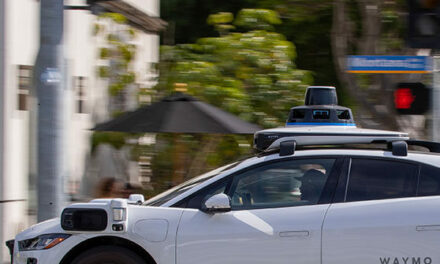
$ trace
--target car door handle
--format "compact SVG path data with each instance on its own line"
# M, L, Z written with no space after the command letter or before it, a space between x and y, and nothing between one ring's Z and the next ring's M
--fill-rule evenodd
M440 225L421 225L416 227L416 231L440 231Z
M281 237L305 237L309 236L309 231L282 231L284 232L280 232L279 235Z

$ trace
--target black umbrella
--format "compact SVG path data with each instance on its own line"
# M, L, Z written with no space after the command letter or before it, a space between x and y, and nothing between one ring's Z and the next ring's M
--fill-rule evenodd
M164 98L159 102L145 106L104 123L99 124L92 130L101 131L111 131L137 133L144 133L148 132L155 133L203 133L226 134L252 134L261 129L256 125L246 122L227 112L208 104L198 100L193 97L183 93L176 93Z

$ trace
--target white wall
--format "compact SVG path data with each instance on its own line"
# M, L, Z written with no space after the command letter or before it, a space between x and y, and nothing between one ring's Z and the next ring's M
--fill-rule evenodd
M32 111L17 111L18 71L18 65L35 65L39 44L39 1L33 0L0 0L0 14L5 22L5 31L2 35L2 27L0 18L0 90L0 167L0 200L30 199L36 199L36 189L29 193L29 175L36 175L36 148L35 119L36 113ZM66 192L71 191L67 188L69 181L81 181L84 177L91 146L90 141L91 129L97 121L101 122L109 118L107 103L108 99L107 81L97 77L96 70L99 63L97 51L106 42L99 38L93 37L92 32L96 17L87 11L75 10L65 11L64 51L66 68L66 84L67 91L65 100L66 112L66 129L65 156L66 182ZM4 245L5 241L11 239L21 230L28 227L34 220L28 216L29 205L34 206L36 201L0 203L0 263L9 261L9 252ZM138 31L138 36L135 42L137 50L133 66L138 78L136 82L143 87L151 87L154 83L149 80L155 73L145 74L154 62L158 62L159 56L159 36L152 34L148 34ZM82 76L86 78L86 113L76 113L76 92L73 86L73 76ZM152 16L159 16L159 0L124 0ZM86 0L65 0L66 5L84 5ZM1 52L2 47L1 42L3 36L5 40L4 53ZM30 102L36 104L35 98ZM2 54L4 59L2 64Z
M78 10L65 12L64 48L67 67L67 94L66 107L68 107L66 119L66 151L68 154L68 159L66 163L69 179L67 183L74 181L80 181L84 172L85 163L90 147L90 137L91 133L90 129L94 127L91 116L93 109L93 97L96 90L96 69L94 66L97 54L96 46L93 40L92 33L93 25L96 17L88 11ZM74 86L74 77L85 77L84 88L85 98L85 113L77 113L77 92Z
M19 111L17 107L18 100L17 96L18 86L18 65L34 65L38 44L38 17L39 15L38 10L39 2L32 0L4 0L5 8L5 65L3 72L5 77L2 101L2 116L4 125L3 132L3 167L0 173L3 180L3 184L1 192L1 200L7 200L28 199L29 151L28 153L29 137L29 113L26 111ZM0 243L4 245L5 240L13 238L15 234L28 226L27 215L27 202L9 202L2 205L1 209L3 213L1 223L3 231ZM6 248L2 245L1 250L1 260L6 261L9 259L9 254Z
M3 129L4 125L3 112L4 114L3 107L3 100L2 100L4 92L4 80L5 76L4 74L5 60L4 62L5 56L5 20L6 22L5 16L6 12L5 7L6 6L4 1L0 1L0 199L3 200L3 163L4 165L3 158L4 154L2 150L4 141L3 138ZM0 204L0 221L4 222L3 221L4 215L4 211L3 204ZM0 243L4 242L3 229L0 225ZM0 250L0 262L3 262L4 258L4 250Z

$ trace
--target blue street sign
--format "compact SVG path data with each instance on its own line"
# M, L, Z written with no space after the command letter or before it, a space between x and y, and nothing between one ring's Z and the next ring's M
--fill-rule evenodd
M354 73L428 73L432 71L432 61L431 57L427 56L348 56L347 61L347 72Z

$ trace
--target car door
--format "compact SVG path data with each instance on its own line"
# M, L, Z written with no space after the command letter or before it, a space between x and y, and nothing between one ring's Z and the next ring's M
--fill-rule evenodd
M396 160L353 158L350 165L345 192L344 202L332 204L326 216L323 228L323 264L330 264L353 263L364 264L428 264L440 262L438 247L440 243L440 209L440 201L438 197L416 197L417 185L431 186L429 178L423 181L418 180L420 165ZM426 190L426 195L432 195L440 191L440 181L437 180L437 187Z
M177 236L176 260L178 264L200 263L209 264L225 263L232 264L259 263L263 264L292 263L321 263L321 229L324 217L329 205L329 201L337 182L338 170L338 160L334 158L311 158L307 159L286 160L267 163L239 172L187 201L190 208L184 210L179 226ZM230 196L232 208L231 212L210 214L203 212L199 209L201 201L221 191Z

